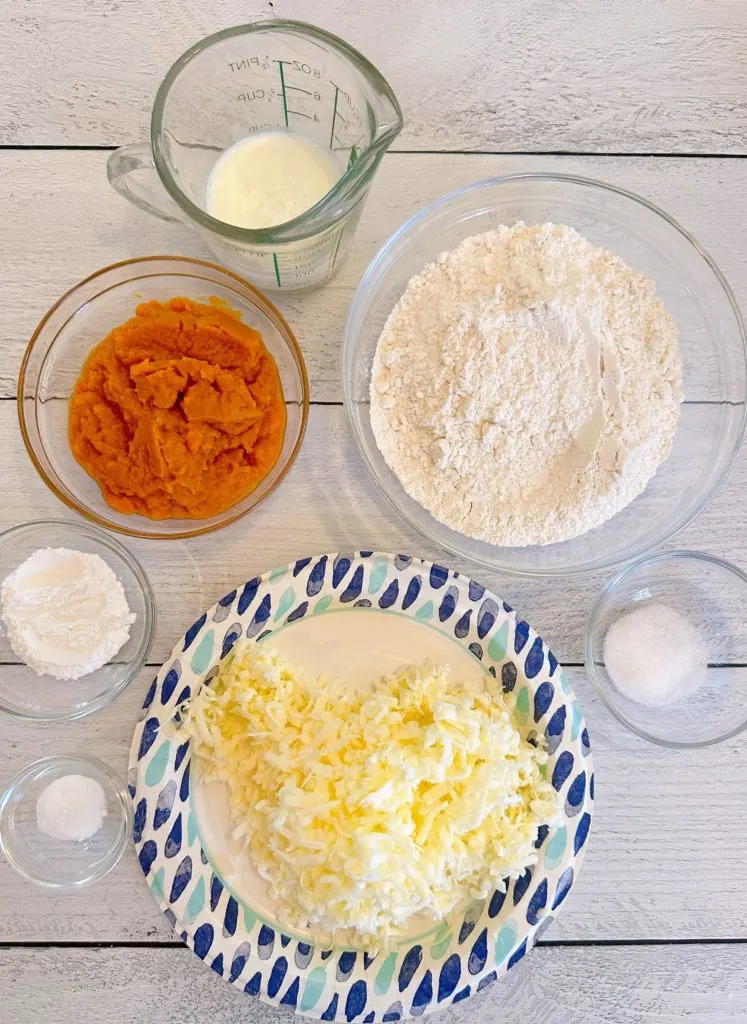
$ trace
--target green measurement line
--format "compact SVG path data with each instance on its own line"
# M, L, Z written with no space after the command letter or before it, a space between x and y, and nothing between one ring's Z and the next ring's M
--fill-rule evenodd
M278 61L279 70L281 85L281 92L284 112L285 124L287 128L289 124L288 119L288 111L286 95L286 89L283 65L284 61Z
M337 115L337 109L339 92L339 88L335 85L335 92L330 139L329 145L330 151L333 147L333 142L335 138L335 123Z
M277 255L273 252L273 261L275 274L276 278L276 282L278 287L282 287L281 282L279 269Z

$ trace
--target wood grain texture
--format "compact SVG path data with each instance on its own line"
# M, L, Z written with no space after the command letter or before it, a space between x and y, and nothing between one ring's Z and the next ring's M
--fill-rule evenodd
M747 774L738 768L744 745L738 738L709 749L686 753L660 749L626 732L597 699L583 669L567 670L583 706L592 742L596 780L596 806L586 859L574 890L548 935L551 940L609 940L699 938L747 938L747 912L743 897L743 873L738 869L747 840L747 822L740 809L747 805ZM129 849L113 873L96 886L76 893L48 893L27 883L0 861L0 941L173 941L174 937L144 882L133 850ZM41 727L17 721L7 724L0 754L0 792L24 765L39 756L42 739L44 753L84 753L102 758L123 774L127 771L131 738L139 709L153 673L145 672L114 704L80 722ZM727 684L744 685L744 672L725 670ZM15 671L1 666L0 674Z
M397 144L400 149L489 151L744 152L747 129L747 67L743 59L747 43L747 9L741 0L601 3L584 0L472 0L450 5L437 0L420 0L404 5L395 0L378 0L362 5L333 0L322 6L315 0L217 0L208 6L195 0L163 0L154 6L145 0L27 0L22 5L4 4L0 16L0 57L14 71L4 85L0 119L0 143L42 145L117 145L146 138L151 105L157 88L172 62L190 45L217 29L269 17L294 18L320 24L360 48L389 79L402 104L407 125Z
M692 1024L744 1024L747 1019L747 959L742 946L615 947L577 949L539 946L503 980L476 996L429 1018L438 1024L522 1024L528 1021L558 1024L667 1024L680 1020ZM225 1024L290 1024L294 1014L265 1005L222 981L185 949L131 950L107 949L0 950L0 984L3 990L0 1020L4 1024L57 1024L61 1021L96 1020L128 1024L202 1024L209 1019Z
M568 157L432 156L391 154L384 160L347 263L325 288L307 295L278 297L278 304L296 331L308 365L314 402L341 401L339 361L347 310L360 277L380 246L405 219L431 200L459 186L488 177L527 172L551 171L583 175L614 183L644 195L680 220L708 249L730 281L743 307L747 307L747 254L742 227L747 220L747 160ZM160 221L139 211L115 194L106 180L104 152L0 152L0 209L4 210L0 244L0 262L4 269L4 314L0 321L0 396L15 395L17 370L27 341L41 316L65 290L96 270L115 261L139 255L177 253L211 258L196 232ZM691 397L713 399L710 368L700 359L692 359L690 369L694 389Z

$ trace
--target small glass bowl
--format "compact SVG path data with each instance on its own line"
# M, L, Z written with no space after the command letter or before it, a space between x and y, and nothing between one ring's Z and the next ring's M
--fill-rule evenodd
M0 799L0 849L13 868L20 874L37 884L51 888L80 888L99 880L115 867L128 844L132 828L132 804L124 782L104 763L97 759L77 756L55 756L41 759L27 766L12 782ZM105 792L107 813L100 830L88 840L79 842L59 840L45 834L38 828L36 814L37 801L44 788L57 779L70 774L84 775L97 781Z
M230 524L247 514L276 489L295 461L305 433L309 404L309 386L304 360L295 336L281 314L263 294L235 274L207 262L190 258L153 256L129 260L103 268L71 289L54 304L36 328L26 350L19 375L18 406L21 432L29 455L39 474L55 495L76 512L100 526L134 537L157 539L179 539L206 534ZM84 362L92 348L116 326L132 318L138 304L152 300L164 301L178 296L206 303L215 297L239 313L243 322L259 331L278 368L285 398L287 423L282 453L272 470L248 496L218 515L200 520L180 519L154 520L118 512L107 504L98 485L73 458L68 441L68 410L70 397Z
M641 559L626 568L602 590L587 619L584 636L584 653L587 672L596 690L617 719L641 737L667 747L694 748L714 744L737 734L747 727L747 622L743 613L747 600L747 575L734 565L712 556L692 551L679 550L661 553ZM708 665L704 682L695 692L671 703L652 707L639 704L620 692L608 674L604 662L604 643L608 629L622 614L651 603L663 603L682 613L699 632Z
M19 660L9 643L4 631L0 628L0 661L7 666L0 675L0 710L20 718L51 721L71 720L85 716L109 703L136 677L145 663L153 641L156 625L155 599L146 575L141 565L120 542L86 523L59 521L34 521L14 527L0 534L0 583L37 549L64 547L97 554L108 564L122 584L130 609L136 616L127 642L110 663L78 680L61 680L49 675L38 675Z

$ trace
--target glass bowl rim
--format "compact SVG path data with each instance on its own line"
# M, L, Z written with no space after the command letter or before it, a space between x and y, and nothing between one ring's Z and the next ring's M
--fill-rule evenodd
M583 649L586 672L597 695L617 720L632 732L641 738L666 748L688 750L704 748L735 737L747 729L747 712L742 722L713 738L695 741L678 741L657 736L634 724L614 706L607 696L594 664L594 634L598 625L600 616L607 603L622 583L641 570L660 563L670 561L696 561L713 565L728 572L743 584L747 585L747 573L731 562L710 554L690 549L673 549L646 555L626 565L604 586L595 599L585 621L583 636Z
M20 875L35 884L48 889L61 890L81 889L105 877L120 861L129 843L133 825L133 807L126 784L116 771L105 762L97 757L75 754L56 754L46 756L29 763L14 776L0 796L0 850L12 868ZM78 764L81 768L93 767L97 773L106 776L117 796L124 824L121 836L97 869L81 879L70 883L49 880L29 870L12 854L5 835L5 827L10 801L20 786L34 777L41 769L61 765L66 763Z
M304 356L293 331L284 317L271 301L257 288L237 274L217 264L193 257L161 255L137 257L109 264L89 275L63 293L47 311L37 325L26 347L19 372L17 391L17 409L21 434L28 456L43 481L56 497L69 508L100 528L134 538L163 541L180 540L207 535L237 522L256 508L274 492L287 475L295 462L304 439L308 421L310 402L310 387ZM274 320L293 356L301 379L302 409L298 436L285 464L272 486L260 500L242 511L231 514L211 525L165 533L132 527L106 519L84 505L73 496L62 492L48 474L35 452L26 420L24 393L27 372L31 356L49 320L63 304L88 284L114 271L141 264L162 262L182 263L197 268L205 268L223 275L249 292L256 305L270 320ZM103 289L85 302L93 302L109 289ZM36 409L37 398L35 394L32 400Z
M344 409L349 428L370 478L391 507L422 536L449 552L485 569L521 578L573 578L622 567L667 543L689 525L706 509L728 478L741 448L747 428L747 386L740 421L731 448L709 493L685 515L680 514L655 540L639 544L627 553L610 558L602 556L580 565L559 567L526 568L508 564L499 557L504 548L493 546L495 556L465 551L448 538L436 537L427 525L423 525L402 508L381 479L369 456L355 422L352 388L346 372L351 350L357 339L357 330L353 329L354 321L358 323L360 307L370 300L373 293L372 282L395 249L411 234L449 204L471 194L497 186L520 182L561 183L615 194L644 207L674 228L704 261L720 286L731 309L741 343L741 357L747 381L747 327L734 293L726 278L707 250L677 220L651 201L625 188L584 176L550 172L526 172L481 179L446 193L414 213L390 235L370 262L357 286L349 307L344 331L340 362ZM466 543L473 540L461 534Z
M144 604L143 634L138 655L128 665L120 678L96 697L71 710L54 713L40 711L20 710L7 704L0 695L0 712L22 720L48 723L78 720L103 708L121 694L137 676L146 664L155 637L157 624L157 610L155 596L148 577L141 563L117 538L87 523L78 523L64 519L40 519L26 521L0 532L0 543L31 528L62 527L76 531L93 533L97 542L113 551L127 565L137 582Z

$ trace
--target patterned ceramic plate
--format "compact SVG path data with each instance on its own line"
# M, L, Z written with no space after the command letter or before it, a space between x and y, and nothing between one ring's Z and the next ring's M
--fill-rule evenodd
M578 872L590 826L594 784L589 740L579 705L557 661L529 625L481 585L443 567L405 556L365 552L309 557L253 579L220 600L189 629L149 689L130 753L130 786L135 805L134 838L142 870L157 901L179 935L219 976L270 1003L329 1021L394 1021L439 1009L484 988L523 957L566 898ZM264 885L250 872L228 878L225 846L229 841L217 801L205 798L192 780L189 744L176 745L165 727L183 701L217 671L217 665L240 636L270 641L283 657L318 672L375 675L427 658L450 664L455 676L491 674L515 695L517 720L527 736L544 735L551 755L548 770L565 808L561 824L537 838L539 862L507 886L437 926L415 926L411 935L388 953L373 956L351 949L324 949L307 934L286 934L278 929Z

